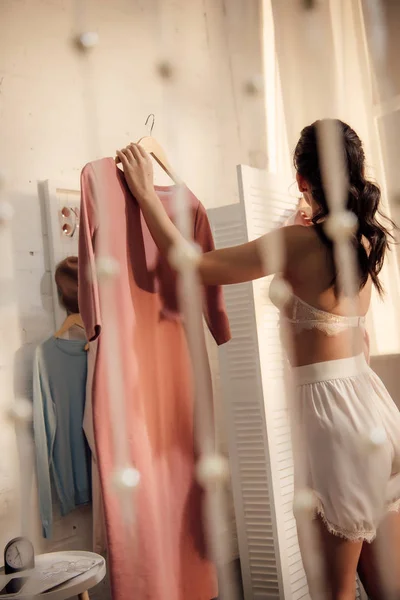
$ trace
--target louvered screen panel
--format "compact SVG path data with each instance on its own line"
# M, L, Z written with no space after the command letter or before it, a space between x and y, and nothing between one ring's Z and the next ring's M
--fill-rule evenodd
M253 288L251 283L225 287L225 296L232 332L232 342L220 348L221 383L224 398L229 441L229 449L232 473L232 482L245 600L257 600L283 597L281 583L276 531L276 520L269 483L271 479L270 464L264 406ZM208 211L217 248L243 243L249 239L242 205L238 204Z
M213 398L214 408L215 442L217 450L224 456L229 457L229 452L223 402L221 383L218 348L205 323L204 327L208 356L212 378ZM236 560L239 556L238 546L236 532L236 525L232 494L231 483L229 483L226 490L225 499L226 521L218 523L218 531L216 532L223 545L225 553L220 559L226 564Z
M272 277L253 283L257 326L264 394L266 420L271 460L272 488L276 509L278 542L281 556L282 579L285 598L299 599L309 597L306 579L299 548L295 520L292 512L294 483L293 458L288 410L284 390L284 354L280 340L278 311L269 299L269 288ZM290 182L284 179L250 167L240 166L238 170L239 188L244 207L248 232L250 240L257 238L274 228L281 226L296 207L297 199L289 194Z
M208 356L211 370L213 390L216 448L224 455L229 456L229 451L226 426L224 414L225 413L222 388L220 368L219 352L214 340L205 325L205 331ZM233 504L232 490L228 487L226 496L227 500L226 504L228 529L226 530L221 528L218 532L219 538L225 542L224 546L226 550L226 554L222 559L227 563L233 561L239 557L238 542L236 532L236 525L235 512ZM227 230L222 226L218 233L220 239L216 241L217 246L229 245L231 238L236 239L240 239L240 226L238 223L238 232L234 234L228 224ZM210 219L214 211L208 211Z
M230 426L230 452L234 470L232 474L241 561L246 598L291 598L299 600L309 596L298 545L296 528L292 510L293 492L293 461L288 413L283 390L283 354L280 342L277 311L268 299L270 277L251 284L227 287L225 292L234 340L220 351L222 384ZM242 166L238 168L240 204L210 211L217 248L240 243L257 238L273 227L281 226L295 208L297 199L289 196L289 184L258 170Z

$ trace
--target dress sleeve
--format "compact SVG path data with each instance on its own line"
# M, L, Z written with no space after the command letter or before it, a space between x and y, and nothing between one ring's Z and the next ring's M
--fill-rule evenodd
M223 291L221 286L206 286L204 289L204 299L203 306L204 316L208 327L217 344L221 345L227 342L231 339L231 333L223 295ZM215 249L211 228L206 211L202 204L199 202L195 217L194 238L195 242L199 245L203 253L211 251Z
M36 349L34 361L33 380L33 419L37 477L39 497L39 506L44 538L51 538L52 534L52 501L50 471L52 462L53 448L56 432L56 417L52 400L49 383L46 374L45 365L42 359L41 346Z
M95 178L92 166L89 164L83 170L81 174L81 195L79 237L78 268L79 288L78 287L79 308L85 328L88 341L96 339L100 333L101 327L99 292L95 264L95 255L94 251L95 237L97 229L97 224L95 204Z

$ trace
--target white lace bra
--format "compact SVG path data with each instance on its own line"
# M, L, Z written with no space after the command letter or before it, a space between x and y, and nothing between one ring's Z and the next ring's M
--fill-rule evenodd
M365 327L365 317L361 316L340 316L314 307L302 300L297 296L293 295L291 307L288 310L288 314L285 314L281 311L280 319L290 323L295 334L305 330L317 329L330 336L333 336L352 328L361 327Z

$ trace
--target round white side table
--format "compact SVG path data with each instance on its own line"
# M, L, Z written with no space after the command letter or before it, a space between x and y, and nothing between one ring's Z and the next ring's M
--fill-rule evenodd
M80 575L60 585L55 588L35 597L50 600L67 600L75 596L82 600L89 600L89 590L102 581L106 574L106 566L105 559L101 556L92 552L80 551L62 551L35 556L35 563L38 564L45 562L49 564L65 559L66 556L72 560L91 559L96 559L100 562L91 569ZM20 594L12 595L0 595L0 599L9 600L13 599L24 600L32 600L32 595L25 595L22 589ZM0 573L0 590L4 587L12 577Z

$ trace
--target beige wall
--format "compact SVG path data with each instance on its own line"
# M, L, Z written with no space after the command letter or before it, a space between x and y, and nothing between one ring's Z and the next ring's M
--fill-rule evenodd
M17 394L31 396L31 360L34 346L53 330L52 303L42 217L37 192L37 180L49 179L78 185L79 172L85 163L98 157L113 155L117 148L147 133L143 123L149 113L156 113L154 134L163 144L176 170L207 207L230 203L237 198L236 166L239 162L261 167L266 165L264 103L260 93L249 93L249 82L258 82L262 71L259 32L258 0L158 0L93 0L89 2L66 0L1 0L0 12L0 169L6 183L6 192L14 205L13 240L17 297L20 319L21 345L15 347L15 373L2 374ZM9 454L0 471L0 549L8 537L20 534L16 481L16 453L2 433L0 437L0 455ZM88 514L79 514L63 521L56 534L58 546L81 546L89 543ZM98 31L101 40L86 59L73 45L73 36L82 29ZM156 68L160 61L168 61L172 66L173 77L163 81ZM35 538L41 538L36 519Z

